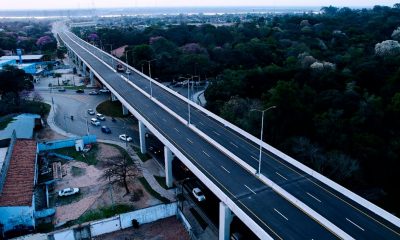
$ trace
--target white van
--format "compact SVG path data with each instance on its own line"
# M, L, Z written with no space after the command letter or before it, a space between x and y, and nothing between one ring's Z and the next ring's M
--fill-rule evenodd
M97 126L101 125L100 124L99 120L95 118L92 118L91 120L91 124Z

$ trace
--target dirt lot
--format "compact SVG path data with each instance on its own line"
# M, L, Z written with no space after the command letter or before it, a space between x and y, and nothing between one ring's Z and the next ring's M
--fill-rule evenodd
M120 231L108 234L103 235L95 238L97 240L140 240L144 239L159 240L188 240L190 239L188 234L185 230L182 224L174 217L164 219L151 223L142 225L137 229L130 228Z
M125 188L121 185L117 184L110 186L107 180L99 179L105 169L103 162L107 159L121 156L120 150L113 146L105 144L98 144L98 151L97 156L98 162L94 167L85 163L77 161L72 161L68 162L62 166L67 174L59 181L55 185L56 191L69 187L80 187L80 192L78 196L68 196L73 200L62 205L64 199L56 198L56 210L55 223L65 222L71 220L79 218L84 213L89 210L93 210L102 207L108 206L112 204L124 204L132 206L137 209L151 206L160 202L145 191L139 181L134 180L128 181L128 186L131 192L138 191L140 188L143 192L143 196L137 201L132 201L131 194L126 194ZM56 192L52 195L56 197Z
M46 127L37 132L36 137L40 140L50 140L59 139L63 139L66 137L64 136L59 134L53 131L48 127Z

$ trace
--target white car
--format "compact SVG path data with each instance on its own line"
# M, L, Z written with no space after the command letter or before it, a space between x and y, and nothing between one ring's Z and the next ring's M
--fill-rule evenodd
M98 119L94 118L91 119L91 124L95 126L99 126L100 125L100 121Z
M128 75L132 74L131 73L131 72L128 68L126 71L127 76Z
M96 114L96 117L98 120L105 121L105 119L104 115L100 114Z
M111 91L107 89L100 89L99 92L104 93L108 93Z
M95 113L96 112L92 109L88 109L87 112L89 115L94 115Z
M132 138L125 134L121 134L120 136L119 134L119 138L124 141L131 142L132 140Z
M58 196L62 197L63 196L68 196L73 195L79 193L79 188L66 188L62 190L61 189L58 193Z
M205 196L204 195L200 189L196 187L197 188L193 188L192 193L196 199L200 202L205 200Z

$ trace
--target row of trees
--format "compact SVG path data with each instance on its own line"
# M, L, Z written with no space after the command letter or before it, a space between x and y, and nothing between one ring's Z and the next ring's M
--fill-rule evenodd
M187 73L215 78L206 92L207 108L257 136L260 126L260 116L248 110L255 108L265 108L274 105L278 107L267 114L265 131L266 141L315 169L358 192L368 190L375 198L371 199L400 214L400 209L395 203L400 201L395 184L400 167L400 92L400 46L398 42L400 35L400 8L376 6L372 9L352 10L348 8L336 8L331 6L322 9L325 14L319 15L310 14L256 17L251 21L238 22L229 26L218 27L207 24L199 26L181 25L164 26L160 25L150 26L143 30L133 29L74 29L84 38L95 32L99 39L91 39L97 44L127 45L128 62L140 69L144 60L156 59L153 75L162 80L171 80Z
M23 49L24 53L31 53L38 52L48 54L48 53L52 54L57 47L57 43L51 32L51 22L47 21L2 21L0 24L0 56L4 54L3 50L10 50L14 51L18 48Z

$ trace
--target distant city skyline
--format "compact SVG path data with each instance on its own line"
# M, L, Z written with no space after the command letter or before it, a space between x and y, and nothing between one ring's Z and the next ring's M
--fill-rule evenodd
M400 0L383 0L379 1L361 0L290 0L221 0L217 1L213 0L204 0L200 1L190 0L111 0L70 0L66 1L62 0L57 1L51 0L36 0L38 1L25 0L9 1L2 1L0 10L22 10L33 9L37 10L50 9L75 9L94 8L137 7L194 7L198 6L204 7L211 6L209 7L228 6L269 6L274 7L285 6L327 6L331 5L340 7L347 6L352 7L359 6L368 7L378 5L392 6L396 3L400 2Z

